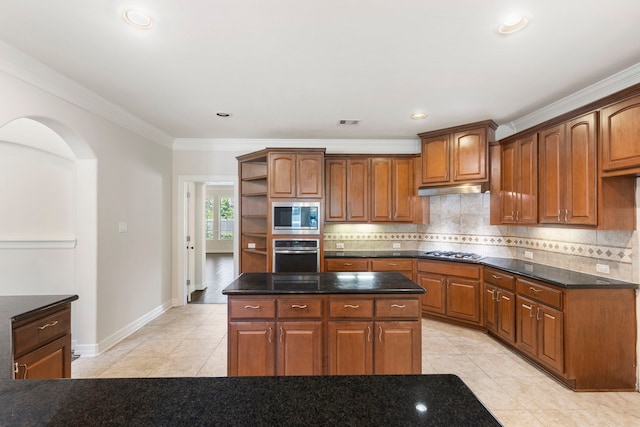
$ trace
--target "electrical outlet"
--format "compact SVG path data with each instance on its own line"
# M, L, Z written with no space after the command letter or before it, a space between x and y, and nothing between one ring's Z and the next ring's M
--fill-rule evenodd
M401 248L401 244L399 243L393 243L393 249L399 249Z
M123 221L120 221L118 224L118 229L119 233L123 233L127 232L127 222Z
M345 245L344 247L344 243L336 243L336 249L344 249Z
M605 264L596 264L596 271L600 273L606 274L610 274L610 266Z
M250 249L254 249L256 248L256 244L254 243L248 243L248 248Z
M533 253L530 251L526 251L525 249L524 253L524 257L528 259L533 259Z

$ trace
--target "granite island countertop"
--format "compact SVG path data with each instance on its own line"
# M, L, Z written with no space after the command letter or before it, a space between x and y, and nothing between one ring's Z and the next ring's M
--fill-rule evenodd
M423 288L399 273L365 272L327 272L325 273L242 273L221 292L226 295L254 295L277 294L421 294L425 292Z
M61 380L0 380L0 425L39 425L62 426L109 425L165 426L228 425L246 426L251 425L304 425L308 426L325 425L370 426L376 425L487 426L501 426L459 377L452 375L435 375L363 376L249 377L217 378L213 377Z
M324 251L324 259L337 258L412 258L434 260L438 261L472 263L495 268L530 278L540 280L567 289L639 289L638 284L579 272L511 258L487 257L475 260L452 259L435 257L426 255L424 251Z
M0 296L0 378L13 378L13 373L12 364L13 358L12 335L12 323L37 314L48 309L74 301L78 299L78 295L35 295L31 296Z

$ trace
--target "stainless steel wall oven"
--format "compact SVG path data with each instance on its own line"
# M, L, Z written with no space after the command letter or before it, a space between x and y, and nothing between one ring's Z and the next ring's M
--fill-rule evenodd
M320 254L319 239L273 239L273 272L320 272Z

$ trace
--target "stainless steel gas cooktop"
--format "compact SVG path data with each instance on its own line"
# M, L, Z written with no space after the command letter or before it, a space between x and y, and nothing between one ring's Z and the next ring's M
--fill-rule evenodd
M469 260L478 260L482 258L482 255L467 252L447 251L430 251L425 253L426 256L436 258L452 259Z

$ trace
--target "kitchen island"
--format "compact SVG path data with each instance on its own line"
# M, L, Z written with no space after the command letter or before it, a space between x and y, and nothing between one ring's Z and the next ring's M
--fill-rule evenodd
M96 426L100 425L177 426L217 425L224 426L275 425L338 425L361 426L384 425L416 425L449 426L459 425L496 426L500 424L456 375L405 375L400 376L322 376L288 377L101 379L69 380L36 380L28 381L0 380L0 425Z
M421 321L420 296L425 290L399 273L356 272L352 273L243 273L222 292L228 297L228 376L287 375L421 374Z

